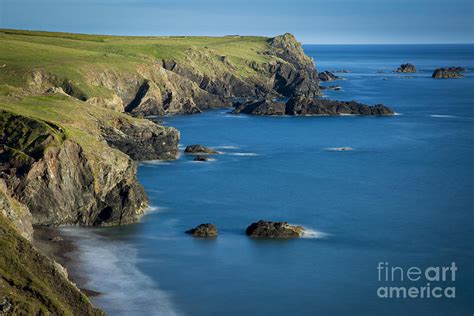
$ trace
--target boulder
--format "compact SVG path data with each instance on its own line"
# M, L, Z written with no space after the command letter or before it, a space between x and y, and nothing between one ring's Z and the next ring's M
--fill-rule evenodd
M290 238L298 238L303 236L304 231L304 227L300 226L291 225L286 222L274 222L261 220L248 226L246 230L246 234L251 237L260 238L283 238L281 239Z
M318 76L319 80L324 81L332 81L340 79L339 77L328 71L326 71L318 73Z
M416 69L415 65L408 63L400 65L400 67L395 70L395 72L402 73L415 73L416 71Z
M206 238L213 237L217 237L218 235L218 231L215 225L208 223L204 224L200 224L200 225L196 227L186 231L187 234L191 234L194 237Z
M197 155L194 159L194 161L205 162L205 161L209 161L209 157L200 155Z
M206 147L202 145L197 144L193 144L186 147L184 152L188 154L217 154L218 152L212 149Z
M449 67L447 68L437 68L432 75L432 78L439 79L454 79L461 78L465 77L459 72L461 72L465 71L465 69L461 67Z

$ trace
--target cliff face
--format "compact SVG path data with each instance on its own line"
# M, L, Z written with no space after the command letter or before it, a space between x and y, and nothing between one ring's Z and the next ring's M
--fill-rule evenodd
M113 37L5 30L0 30L0 38L11 48L21 52L25 45L41 50L50 56L59 56L56 64L30 56L13 56L0 75L0 82L10 83L15 76L16 85L35 95L51 92L62 93L92 105L137 115L192 114L211 108L230 106L232 98L265 98L302 96L313 97L319 95L318 77L313 61L305 55L302 48L293 35L286 34L272 38L259 37L229 36L220 38L198 37ZM24 59L29 59L32 65L25 64ZM7 56L12 51L6 51Z

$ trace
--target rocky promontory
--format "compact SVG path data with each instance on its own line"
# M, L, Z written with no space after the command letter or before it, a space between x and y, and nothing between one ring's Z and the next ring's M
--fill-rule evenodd
M282 239L295 238L302 237L304 233L304 227L289 224L286 222L274 222L261 220L248 226L246 230L246 234L251 237L258 238L277 238Z
M383 105L379 104L372 106L367 105L353 101L337 101L318 98L295 97L290 99L285 103L271 100L255 101L251 101L243 103L237 103L232 113L237 114L241 113L255 115L293 115L297 116L302 115L393 115L394 111Z
M439 79L457 79L465 77L460 73L465 71L465 69L461 67L449 67L447 68L437 68L432 75L432 78Z
M339 77L328 71L326 71L318 73L318 76L319 80L324 81L334 81L340 79Z

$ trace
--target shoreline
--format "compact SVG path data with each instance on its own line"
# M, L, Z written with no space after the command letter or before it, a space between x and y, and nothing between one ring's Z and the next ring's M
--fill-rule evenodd
M52 259L66 269L68 280L75 284L80 290L84 294L90 298L100 296L102 293L87 288L86 285L89 280L84 274L80 272L80 264L76 257L79 253L79 248L74 239L63 233L59 227L34 226L33 238L32 242L34 247L43 254Z

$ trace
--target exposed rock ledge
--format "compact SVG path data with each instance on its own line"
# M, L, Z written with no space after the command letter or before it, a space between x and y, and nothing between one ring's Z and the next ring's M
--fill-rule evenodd
M447 68L437 68L434 72L432 76L432 78L439 79L456 79L465 77L460 73L466 70L465 69L461 67L449 67Z
M282 239L303 237L304 231L304 227L301 226L291 225L286 222L274 222L261 220L248 226L246 230L246 234L251 237L260 238L278 238Z
M394 115L393 110L381 104L370 106L354 101L336 101L325 99L298 97L288 99L287 103L269 100L255 101L251 101L244 103L237 103L232 113L237 114L241 113L255 115Z

